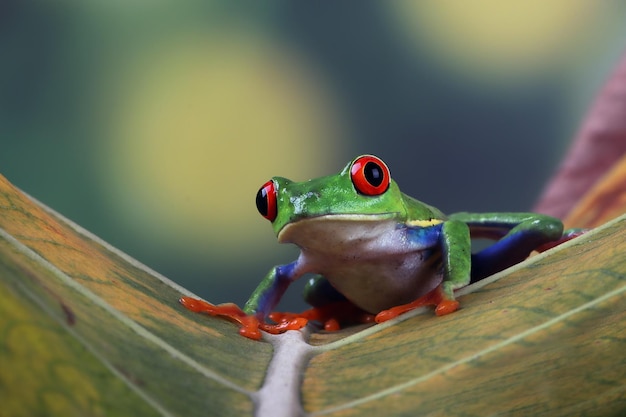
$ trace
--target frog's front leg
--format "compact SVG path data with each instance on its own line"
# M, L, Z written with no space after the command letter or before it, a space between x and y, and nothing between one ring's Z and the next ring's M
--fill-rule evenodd
M302 273L298 268L299 264L297 260L289 264L274 267L266 276L257 287L245 305L243 311L249 317L254 317L258 323L258 328L267 332L274 334L282 333L288 330L299 330L307 324L308 319L302 316L283 318L276 324L269 324L265 322L265 318L269 316L271 311L275 308L291 283L300 277ZM240 333L245 336L249 331L251 326L245 326L240 329ZM256 325L255 322L252 327Z
M297 279L300 275L297 271L297 261L289 264L274 267L266 276L253 293L242 310L233 303L214 305L207 302L189 297L182 297L180 301L186 308L192 311L225 317L242 325L238 333L246 337L257 340L262 337L259 329L275 334L290 330L298 330L306 325L307 320L300 317L282 321L276 325L265 323L265 319L269 313L278 303L293 280Z
M246 314L255 316L260 319L264 319L276 306L279 302L291 283L301 275L296 273L297 269L297 261L288 264L276 266L267 274L254 291L246 303L243 310Z
M377 314L375 320L379 323L392 319L406 312L425 305L435 305L435 313L440 316L455 312L460 304L454 299L454 290L467 285L470 281L471 259L471 245L469 228L463 221L449 220L442 224L437 244L442 255L443 279L441 283L429 293L410 303L394 307Z

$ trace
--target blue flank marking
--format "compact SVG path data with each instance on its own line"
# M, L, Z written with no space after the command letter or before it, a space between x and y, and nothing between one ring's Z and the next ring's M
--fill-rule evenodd
M439 243L443 223L441 223L436 225L424 227L414 226L400 226L406 228L406 235L409 241L424 249L436 247Z

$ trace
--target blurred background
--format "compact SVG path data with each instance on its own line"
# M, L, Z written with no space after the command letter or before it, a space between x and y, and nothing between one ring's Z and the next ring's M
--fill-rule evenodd
M274 174L298 180L336 173L357 154L373 153L385 159L402 191L447 211L521 211L530 209L562 156L594 96L626 47L626 3L618 1L568 0L509 2L491 0L310 3L283 1L252 3L196 0L118 1L38 1L4 0L0 2L0 173L26 192L132 256L211 302L243 302L271 267L295 259L298 250L277 243L268 222L257 213L253 199L259 187ZM299 295L291 292L283 308L300 308Z

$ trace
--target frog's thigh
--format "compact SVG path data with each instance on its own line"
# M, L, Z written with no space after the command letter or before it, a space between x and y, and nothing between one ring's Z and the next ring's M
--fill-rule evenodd
M562 225L559 220L539 215L532 215L513 227L514 222L509 225L510 229L506 235L478 253L472 255L472 283L500 271L520 262L529 256L531 252L543 244L558 239L562 233Z
M475 282L520 262L528 256L533 250L546 243L558 240L562 234L562 224L558 219L548 216L535 213L456 213L448 216L452 219L466 223L469 227L473 238L485 238L495 240L496 242L478 253L472 255L472 261L471 282Z
M320 275L315 275L307 280L303 293L303 297L306 303L314 307L320 307L335 302L344 301L346 300L345 296L338 291L331 285L327 279Z
M503 270L524 260L533 250L546 241L543 234L539 231L522 231L510 234L479 252L472 255L472 283Z

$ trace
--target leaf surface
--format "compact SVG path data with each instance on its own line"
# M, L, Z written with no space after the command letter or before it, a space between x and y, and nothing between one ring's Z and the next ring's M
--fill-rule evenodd
M32 200L2 179L0 186L0 396L4 416L53 415L242 415L279 416L308 415L483 415L505 413L512 415L617 415L626 410L626 277L626 217L622 216L607 225L460 291L461 310L447 317L437 317L425 308L381 325L349 328L335 333L313 332L307 340L296 331L255 342L238 336L234 323L187 312L177 304L178 296L189 293Z
M231 324L188 313L176 301L185 291L80 229L47 211L0 178L0 260L2 265L0 302L3 312L0 323L2 337L0 387L4 412L10 415L34 415L45 409L47 414L54 410L90 410L84 414L109 415L115 410L137 410L137 415L149 414L141 411L149 408L153 414L202 415L249 415L252 409L252 395L261 385L272 350L271 345L244 340L234 332ZM91 384L80 384L80 378L89 380ZM111 386L125 394L118 397ZM132 403L133 407L124 406L122 399ZM57 387L56 380L69 382Z

